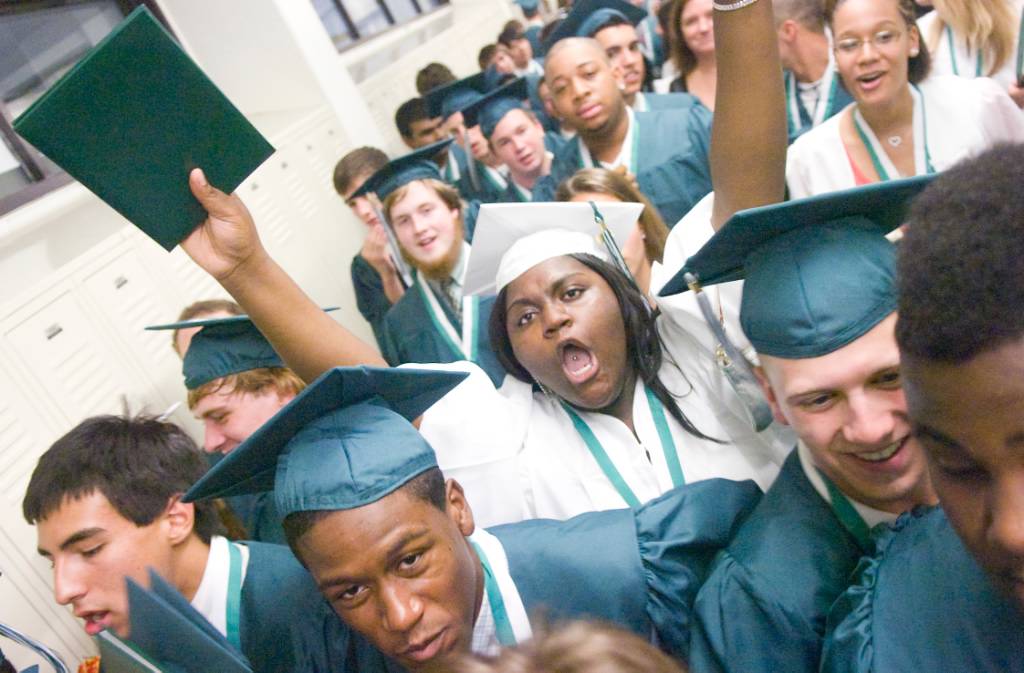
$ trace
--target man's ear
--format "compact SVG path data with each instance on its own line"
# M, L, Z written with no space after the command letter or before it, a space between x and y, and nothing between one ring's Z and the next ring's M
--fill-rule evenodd
M445 485L446 513L465 537L471 536L475 529L475 524L472 511L460 484L453 479L447 479Z
M193 534L195 523L195 508L193 503L185 503L181 501L181 493L172 497L163 515L165 520L168 537L172 545L177 545L186 541Z
M754 366L753 370L772 411L773 417L777 422L783 425L790 425L782 412L775 392L762 366Z
M779 25L778 32L779 37L788 43L792 44L797 38L798 29L799 27L797 22L791 19L787 19Z

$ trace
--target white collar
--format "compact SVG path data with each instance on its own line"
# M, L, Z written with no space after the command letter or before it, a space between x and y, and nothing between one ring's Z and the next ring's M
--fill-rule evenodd
M227 606L230 563L229 540L220 536L214 536L211 540L207 563L200 584L190 604L211 623L222 635L227 636ZM250 550L244 545L237 545L242 554L242 575L241 579L244 584Z
M478 616L473 628L471 640L471 650L474 654L490 656L495 656L500 652L501 646L497 636L497 629L486 590L482 590L482 600Z
M634 111L641 112L645 112L650 109L643 91L638 91L635 95L633 105L631 106Z
M636 134L636 122L634 110L626 105L628 127L618 155L612 162L600 162L600 166L609 169L613 169L620 166L625 166L629 172L634 173L633 164L634 159L632 149L634 132ZM584 167L592 168L596 166L593 158L585 143L581 140L579 147L581 160Z
M821 498L831 505L831 499L826 485L818 469L814 464L813 457L809 449L802 440L797 443L798 456L805 475ZM870 529L881 523L890 523L896 520L899 515L875 509L859 502L846 494L848 500Z

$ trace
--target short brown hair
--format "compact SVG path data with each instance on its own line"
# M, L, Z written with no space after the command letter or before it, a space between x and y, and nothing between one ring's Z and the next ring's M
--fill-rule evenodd
M661 262L669 230L661 216L645 195L635 188L629 180L617 172L602 168L586 168L578 171L559 185L556 194L556 201L570 201L575 195L583 193L598 193L611 195L624 202L630 203L634 202L643 204L644 208L638 221L644 236L645 254L649 262Z
M281 397L298 395L307 385L290 369L281 367L269 367L252 369L212 380L194 389L188 391L188 404L190 409L194 409L204 397L217 392L259 394L272 387Z
M342 198L346 198L346 194L355 181L361 178L365 179L388 163L388 157L384 152L374 147L364 146L351 151L342 157L335 166L333 177L333 183L336 191Z
M919 35L919 50L917 56L911 56L908 60L908 79L910 83L915 84L919 83L925 79L931 70L931 57L924 37ZM918 31L916 20L916 5L914 0L893 0L897 5L900 14L905 22L908 31ZM825 18L830 29L834 31L834 18L836 10L847 0L825 0Z
M681 664L636 635L615 626L598 622L572 621L552 629L538 628L531 640L515 647L506 649L494 657L463 655L450 662L446 670L456 673L684 673L685 669Z
M223 312L232 315L241 315L245 312L236 302L226 299L209 299L197 301L185 307L178 316L176 322L180 322L189 321L201 316ZM179 330L172 330L171 339L172 347L177 353L177 337Z
M428 64L421 69L417 73L415 82L418 93L422 96L434 89L456 81L458 79L446 65L437 62L433 62Z

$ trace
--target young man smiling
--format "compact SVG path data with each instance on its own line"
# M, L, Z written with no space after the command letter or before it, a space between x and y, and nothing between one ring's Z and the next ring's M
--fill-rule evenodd
M206 461L191 439L177 426L144 417L130 418L103 416L84 420L45 452L34 470L22 505L26 521L37 526L39 553L52 563L55 599L62 605L70 605L91 636L107 628L121 637L130 637L126 577L147 586L147 568L152 568L176 587L200 614L250 661L254 671L272 672L300 670L291 637L308 627L312 634L327 613L314 583L285 547L255 543L233 543L217 535L216 515L210 503L183 503L180 495L206 471ZM324 641L308 635L302 637L311 657Z
M863 564L857 582L834 607L822 671L859 673L870 670L1024 671L1024 426L1024 295L1020 281L1024 268L1024 197L1019 187L1024 145L1006 145L966 161L939 176L914 204L899 255L899 319L895 331L901 354L907 401L905 420L922 446L941 507L907 516L879 540L877 555Z
M697 600L690 662L694 671L816 671L829 607L845 589L860 557L874 549L869 530L918 505L935 503L922 452L907 425L895 338L895 248L884 236L899 225L907 202L927 181L914 179L761 208L734 216L683 268L707 284L744 278L740 323L761 362L759 377L776 421L791 426L800 440L762 502L721 556Z
M271 488L284 520L290 543L342 620L393 661L411 671L424 670L450 653L468 650L491 653L531 637L531 618L543 609L550 618L590 617L614 623L651 639L677 658L685 656L689 605L711 559L760 496L754 483L711 480L680 487L641 507L587 514L565 522L538 520L484 530L475 528L472 510L459 484L442 476L431 448L410 422L464 378L465 373L403 369L337 368L324 375L238 450L194 485L186 500ZM355 657L360 670L384 670L378 654L366 646ZM602 554L579 553L600 546Z
M707 109L697 104L685 109L670 109L648 112L635 112L626 104L616 79L615 72L599 43L589 38L571 37L558 41L548 53L545 63L545 79L550 89L555 110L577 130L577 136L556 152L550 178L555 186L582 167L622 168L634 176L640 189L658 209L665 222L672 226L712 189L708 156L710 141L711 115Z

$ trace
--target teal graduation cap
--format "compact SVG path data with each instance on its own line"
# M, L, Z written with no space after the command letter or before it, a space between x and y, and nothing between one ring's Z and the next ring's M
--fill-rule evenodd
M382 202L390 194L406 184L418 180L429 179L444 180L435 159L449 148L454 139L448 138L420 148L400 157L394 159L371 175L353 195L355 197L374 192Z
M757 353L790 359L813 358L833 352L862 336L896 309L895 247L885 236L903 223L909 203L932 180L932 175L903 179L743 211L733 216L683 267L661 290L663 297L687 291L686 274L693 274L702 286L745 279L740 314L741 327Z
M635 26L647 16L646 11L625 0L577 0L568 14L543 44L545 55L557 41L572 37L592 37L602 28L614 21L628 23Z
M294 512L351 509L375 502L437 464L434 451L411 423L468 375L463 372L393 368L335 368L321 376L194 484L183 499L190 501L273 490L278 513L283 518Z
M222 673L251 673L251 667L245 657L231 646L225 638L169 584L150 568L149 576L151 588L147 589L127 578L130 625L129 642L143 652L160 670L190 673L205 673L211 671Z
M468 77L435 88L424 94L429 116L447 118L484 94L490 89L486 71L482 71Z
M498 124L508 112L518 109L523 110L528 109L524 103L529 97L528 85L525 77L519 77L513 81L487 93L462 110L466 127L470 128L479 125L484 136L490 138Z
M193 337L183 360L183 371L186 389L193 390L218 378L258 368L286 366L269 342L246 315L187 321L146 327L147 330L173 330L197 327L202 327Z

